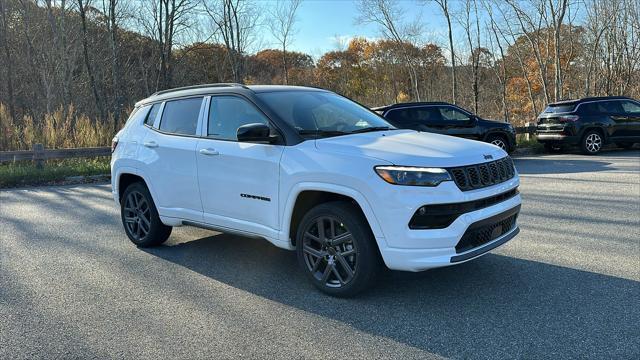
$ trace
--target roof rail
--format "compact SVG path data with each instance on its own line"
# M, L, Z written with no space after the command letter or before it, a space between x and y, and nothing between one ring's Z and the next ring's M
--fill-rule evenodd
M242 84L234 83L215 83L211 84L202 84L182 87L164 90L155 92L150 96L155 96L169 93L178 91L203 88L216 87L242 87L248 90L248 87Z

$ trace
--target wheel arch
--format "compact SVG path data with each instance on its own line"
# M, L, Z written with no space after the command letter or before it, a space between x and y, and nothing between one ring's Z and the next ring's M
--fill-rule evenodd
M136 168L124 167L119 168L115 176L115 180L113 183L115 186L115 192L117 190L118 200L120 200L127 186L135 182L142 182L146 186L150 193L154 202L155 202L157 198L153 188L147 180L144 174Z
M582 131L582 133L580 137L580 141L582 141L587 133L593 130L598 131L603 138L604 143L609 141L609 139L608 134L603 127L599 126L586 126Z
M295 246L295 237L296 229L305 213L313 207L323 203L334 201L347 201L351 202L358 207L366 220L379 245L380 239L384 238L379 223L374 214L370 205L364 196L358 191L345 187L332 184L308 183L304 184L299 184L290 192L284 209L282 223L281 240L285 241L290 244L293 249Z
M508 136L505 132L498 130L492 130L488 132L483 136L483 141L485 141L485 142L492 136L498 136L504 139L508 146L509 144L510 146L510 141Z

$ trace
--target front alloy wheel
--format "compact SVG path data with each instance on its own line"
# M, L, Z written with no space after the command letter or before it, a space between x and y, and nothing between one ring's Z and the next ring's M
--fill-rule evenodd
M303 248L304 258L307 269L314 277L318 281L329 287L334 288L344 286L352 280L356 271L357 266L357 250L355 246L351 232L336 218L332 216L318 217L315 222L309 225L303 235Z
M491 144L492 144L497 146L506 151L507 149L507 147L505 143L502 139L497 138L493 140L492 139Z
M318 289L332 296L351 296L368 288L375 280L381 266L381 258L377 248L377 244L366 219L359 208L354 203L338 201L320 204L308 211L300 221L296 234L296 249L299 264L307 277Z

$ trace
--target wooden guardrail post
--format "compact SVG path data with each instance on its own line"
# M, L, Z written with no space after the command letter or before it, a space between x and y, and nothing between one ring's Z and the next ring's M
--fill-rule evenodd
M530 140L530 131L527 131L525 134L525 140L528 141ZM530 129L531 122L527 122L523 125L528 129Z
M45 153L43 144L42 144L36 143L38 144L33 144L33 160L35 164L37 169L43 169L44 167Z

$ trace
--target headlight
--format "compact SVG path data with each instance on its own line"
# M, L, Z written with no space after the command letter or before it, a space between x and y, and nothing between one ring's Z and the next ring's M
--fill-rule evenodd
M438 168L415 167L397 166L376 166L374 169L378 175L388 183L400 185L421 186L428 186L433 187L438 185L442 182L452 180L446 169Z

